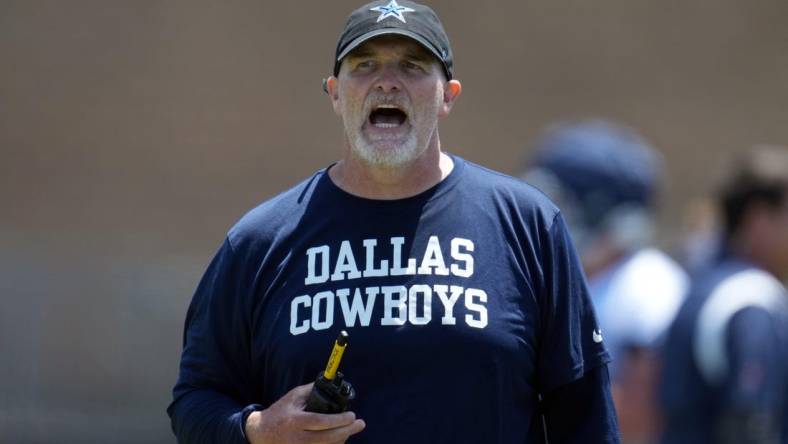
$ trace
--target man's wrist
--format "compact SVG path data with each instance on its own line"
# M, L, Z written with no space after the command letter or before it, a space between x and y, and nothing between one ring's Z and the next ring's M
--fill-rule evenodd
M252 443L250 436L254 436L255 432L259 428L261 417L262 406L256 404L245 407L242 416L242 420L241 427L245 438L247 442Z

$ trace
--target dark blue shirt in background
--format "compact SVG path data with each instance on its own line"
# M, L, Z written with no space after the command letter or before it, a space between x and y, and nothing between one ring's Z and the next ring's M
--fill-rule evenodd
M727 419L738 416L751 418L752 431L738 430L743 435L757 436L753 442L768 442L788 426L785 415L788 403L788 301L784 287L770 275L751 264L726 254L721 260L708 270L698 273L688 297L672 326L665 345L661 393L666 423L662 442L666 444L700 444L726 442L737 439L728 428ZM771 432L756 421L772 423Z

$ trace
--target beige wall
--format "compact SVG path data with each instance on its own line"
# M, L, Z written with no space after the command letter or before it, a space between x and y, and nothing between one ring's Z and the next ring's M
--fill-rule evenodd
M342 134L319 82L329 72L336 38L347 14L358 2L178 1L22 1L0 0L0 279L0 442L173 442L164 411L176 373L182 324L187 304L201 272L229 226L250 207L330 162L339 153ZM664 198L662 240L669 244L682 234L676 220L689 199L706 191L725 158L754 141L788 142L788 3L783 0L655 1L603 0L594 2L561 0L476 2L443 0L431 3L442 17L456 52L456 72L465 87L460 102L442 128L444 147L469 159L511 173L527 153L528 145L548 122L571 117L607 116L637 127L664 152L671 181Z

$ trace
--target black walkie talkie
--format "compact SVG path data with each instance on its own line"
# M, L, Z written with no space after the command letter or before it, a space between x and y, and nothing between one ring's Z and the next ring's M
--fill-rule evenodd
M343 329L336 340L325 370L318 375L305 407L306 411L321 413L339 413L349 410L351 401L355 399L356 392L350 383L344 379L344 375L337 370L347 344L348 334Z

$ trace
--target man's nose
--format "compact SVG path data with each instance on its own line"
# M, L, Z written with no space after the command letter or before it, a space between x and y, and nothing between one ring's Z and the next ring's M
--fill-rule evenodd
M401 84L397 67L389 64L382 66L377 77L375 87L385 93L395 92L401 90Z

